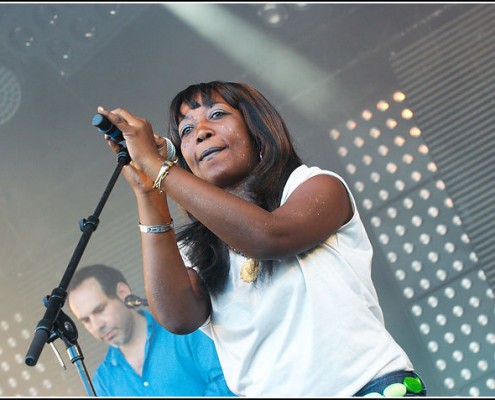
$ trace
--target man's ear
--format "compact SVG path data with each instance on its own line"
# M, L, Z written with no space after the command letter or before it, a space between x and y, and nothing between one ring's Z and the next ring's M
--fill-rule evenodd
M131 294L131 292L130 287L126 284L122 282L119 282L117 285L116 293L119 298L124 302L125 298L129 295Z

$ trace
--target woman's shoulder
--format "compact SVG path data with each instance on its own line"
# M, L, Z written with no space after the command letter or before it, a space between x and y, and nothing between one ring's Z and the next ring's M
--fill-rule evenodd
M314 176L324 174L334 176L342 180L344 179L340 175L333 171L329 170L316 166L309 166L305 164L302 164L293 171L288 180L288 184L291 180L296 181L300 180L302 181L306 180Z
M309 166L305 164L302 164L293 171L289 177L286 183L283 194L282 199L284 202L290 194L301 184L313 177L319 175L328 175L333 176L340 180L347 187L344 179L338 174L332 171L321 168L317 166Z

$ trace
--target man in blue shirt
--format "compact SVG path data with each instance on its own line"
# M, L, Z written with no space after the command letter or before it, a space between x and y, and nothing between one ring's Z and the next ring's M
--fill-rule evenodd
M117 396L121 397L138 396L235 396L227 387L213 341L199 330L187 335L176 335L169 332L160 325L148 311L129 309L123 300L132 293L130 288L121 272L114 268L99 264L83 267L76 271L67 290L68 305L74 315L95 338L109 344L107 354L94 373L93 384L97 396Z

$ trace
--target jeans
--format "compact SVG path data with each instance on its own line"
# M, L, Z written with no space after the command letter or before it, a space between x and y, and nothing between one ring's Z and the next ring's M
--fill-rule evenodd
M354 395L354 397L382 397L399 397L426 396L426 386L421 378L414 371L397 371L386 374L371 381L367 384Z

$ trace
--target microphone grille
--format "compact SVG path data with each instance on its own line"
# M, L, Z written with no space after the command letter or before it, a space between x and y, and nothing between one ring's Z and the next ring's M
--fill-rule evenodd
M169 138L165 138L167 150L167 160L172 161L176 156L176 151L175 147Z
M102 115L100 114L95 114L92 119L92 125L98 128L101 132L105 132L109 131L112 127L112 125L110 121Z

